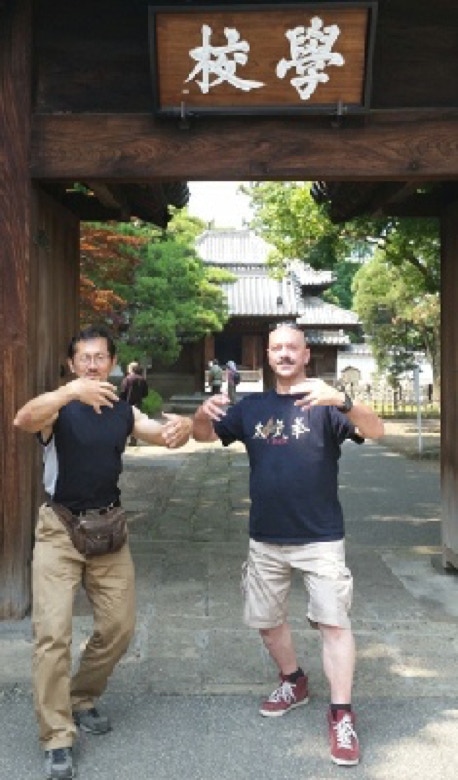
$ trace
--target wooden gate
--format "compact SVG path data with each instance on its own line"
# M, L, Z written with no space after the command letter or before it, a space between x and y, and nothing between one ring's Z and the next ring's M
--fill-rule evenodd
M36 455L33 439L12 429L14 411L32 395L59 384L66 343L77 324L79 219L124 219L133 214L165 226L168 203L179 203L187 180L299 180L325 183L336 219L382 210L391 214L436 216L442 222L443 293L443 451L442 458L444 563L458 565L458 446L455 433L458 416L458 323L455 300L458 253L458 112L456 97L458 7L455 0L378 2L375 38L370 94L354 115L340 100L315 112L251 112L245 100L246 116L218 112L202 116L155 116L146 0L81 0L77 3L63 3L58 0L0 0L0 338L2 361L0 495L0 618L21 617L30 604L29 568L33 521L39 494ZM182 5L221 10L230 4L201 2ZM237 11L264 4L234 2ZM297 3L307 19L307 9L320 4ZM157 3L156 7L178 7L181 3ZM283 10L287 3L269 4Z

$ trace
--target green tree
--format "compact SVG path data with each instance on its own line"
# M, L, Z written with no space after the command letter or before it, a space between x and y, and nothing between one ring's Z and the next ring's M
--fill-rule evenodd
M440 254L439 226L436 220L423 219L373 218L363 217L337 225L329 220L327 205L318 205L311 196L309 183L264 182L245 185L242 190L250 196L254 217L251 226L275 247L269 260L275 273L281 274L289 260L297 258L317 269L333 270L337 282L322 296L344 307L356 309L367 333L371 336L377 357L383 363L391 341L399 371L402 365L411 362L413 350L424 350L433 365L435 378L439 378L440 332L439 328ZM392 313L389 324L380 324L376 317L377 306ZM373 284L378 285L377 298L371 299L371 307L360 302L370 294ZM375 267L375 278L370 274ZM359 293L354 301L354 290ZM353 278L358 279L353 288Z
M431 362L436 386L440 385L440 299L439 236L437 226L425 220L403 220L390 229L381 241L371 260L361 266L354 278L353 285L354 297L353 306L363 324L366 333L370 336L375 356L380 367L389 369L394 379L413 366L415 351L423 351Z
M150 242L145 248L140 266L137 270L132 292L132 317L126 340L128 344L152 357L154 361L167 365L176 361L184 344L198 340L206 334L221 330L227 318L226 306L221 289L214 275L209 274L203 263L195 254L193 249L180 241L162 237Z
M194 248L195 239L204 226L202 221L177 210L166 231L141 221L104 225L85 225L85 239L82 257L82 293L86 294L84 315L85 321L106 322L120 334L119 355L122 363L127 363L134 358L145 357L168 366L177 359L184 344L199 339L206 334L221 330L228 316L220 282L232 279L232 275L209 268L196 255ZM118 268L122 260L123 266L122 274ZM102 307L101 299L108 304Z
M332 288L323 294L323 298L350 310L352 299L351 284L358 267L370 250L362 236L343 230L341 225L337 225L331 222L324 207L317 204L311 195L309 183L287 182L264 182L245 185L241 188L250 198L254 216L250 226L273 246L274 250L268 258L268 263L274 275L281 276L285 271L288 260L297 259L318 270L333 270L336 281Z
M332 224L323 209L316 204L311 195L309 185L292 182L262 182L242 186L242 190L250 197L253 216L251 227L273 246L275 251L268 260L273 269L283 271L285 260L300 259L318 269L331 270L339 258L338 226Z

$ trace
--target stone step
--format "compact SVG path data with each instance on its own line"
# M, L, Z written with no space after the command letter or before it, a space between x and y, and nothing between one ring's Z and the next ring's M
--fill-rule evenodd
M163 405L163 411L179 414L193 414L203 402L205 400L210 397L208 393L205 394L201 393L200 394L186 395L174 395ZM250 393L243 392L237 392L237 400Z

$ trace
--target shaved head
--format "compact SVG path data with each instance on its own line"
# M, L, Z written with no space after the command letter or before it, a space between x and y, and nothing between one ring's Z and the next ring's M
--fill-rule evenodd
M310 353L306 343L305 333L293 323L280 323L270 332L267 352L269 364L276 377L277 383L277 389L291 386L305 379L305 366L309 363Z
M279 322L271 330L269 334L269 346L273 343L284 338L286 332L291 334L294 339L293 333L295 336L296 343L302 343L306 346L306 337L304 331L294 323L287 322L283 323Z

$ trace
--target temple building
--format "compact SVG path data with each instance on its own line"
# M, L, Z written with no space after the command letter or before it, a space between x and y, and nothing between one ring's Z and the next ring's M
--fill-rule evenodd
M268 257L273 248L250 229L225 230L207 230L198 237L196 244L197 252L204 262L233 273L234 281L222 283L229 311L229 320L222 332L207 337L205 341L205 363L216 357L221 364L233 359L244 372L263 371L265 384L269 384L266 351L269 328L278 321L293 321L303 327L312 350L309 374L330 381L337 380L337 351L350 343L349 334L361 328L357 314L322 300L322 293L333 285L334 278L331 271L318 271L298 260L291 260L282 279L274 278L269 272Z

